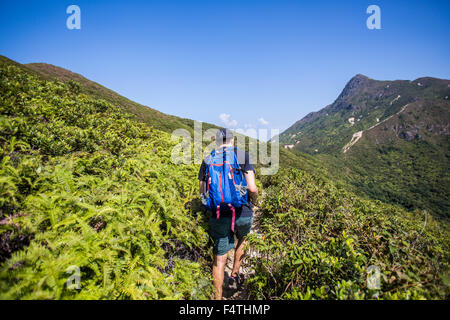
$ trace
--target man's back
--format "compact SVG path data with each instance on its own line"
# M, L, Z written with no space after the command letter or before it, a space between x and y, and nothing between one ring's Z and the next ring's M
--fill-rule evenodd
M254 167L251 162L249 154L244 150L237 148L233 148L234 153L236 154L237 160L242 171L246 176L250 172L254 172ZM239 207L235 208L236 216L249 217L253 216L253 206L250 200L246 201L248 202ZM207 165L204 159L200 168L198 177L199 181L204 181L206 184L207 170ZM221 209L221 215L228 216L232 213L230 209Z

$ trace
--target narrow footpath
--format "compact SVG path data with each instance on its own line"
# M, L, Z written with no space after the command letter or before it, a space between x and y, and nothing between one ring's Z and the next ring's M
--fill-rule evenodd
M237 287L230 287L228 283L232 272L234 257L234 250L231 250L228 254L227 262L225 268L225 272L223 290L223 300L249 300L250 293L246 285L247 280L254 274L254 271L249 268L245 267L245 260L258 254L258 253L251 248L245 252L244 260L240 269L240 274L241 278ZM252 228L250 232L251 234L255 234L259 236L262 236L260 229L260 222L261 212L258 207L254 207L254 220ZM237 243L237 239L235 239L235 243Z

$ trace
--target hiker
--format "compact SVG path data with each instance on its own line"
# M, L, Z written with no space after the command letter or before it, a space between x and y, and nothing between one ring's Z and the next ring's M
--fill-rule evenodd
M234 140L233 133L227 129L222 129L217 131L215 140L217 147L211 154L203 160L198 177L202 202L212 213L209 222L211 236L214 242L213 248L214 258L212 275L215 288L215 299L222 300L222 289L224 278L224 271L228 253L235 245L235 234L238 240L235 250L233 267L229 282L230 286L238 285L239 279L239 269L244 256L244 248L247 243L244 238L250 231L253 221L253 204L256 204L258 192L255 182L255 170L248 153L244 150L234 147Z

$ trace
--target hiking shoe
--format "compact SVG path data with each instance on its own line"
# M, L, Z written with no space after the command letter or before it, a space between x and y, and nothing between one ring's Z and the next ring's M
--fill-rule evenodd
M239 281L239 276L237 275L233 276L230 276L228 280L229 287L234 289L238 289L237 288Z

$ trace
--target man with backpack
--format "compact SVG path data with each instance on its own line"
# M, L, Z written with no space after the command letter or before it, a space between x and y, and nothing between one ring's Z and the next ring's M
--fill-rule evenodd
M252 203L256 204L258 192L255 182L255 170L246 151L234 147L234 140L233 133L227 129L220 129L216 134L216 140L217 148L207 157L203 160L198 177L200 182L200 190L202 198L202 202L212 213L209 223L210 227L210 234L214 242L213 284L216 290L215 299L222 299L222 289L224 277L224 270L227 259L227 253L234 248L235 243L234 235L238 240L235 250L233 269L229 280L231 285L237 284L239 280L239 269L244 255L245 237L250 231L253 221Z

